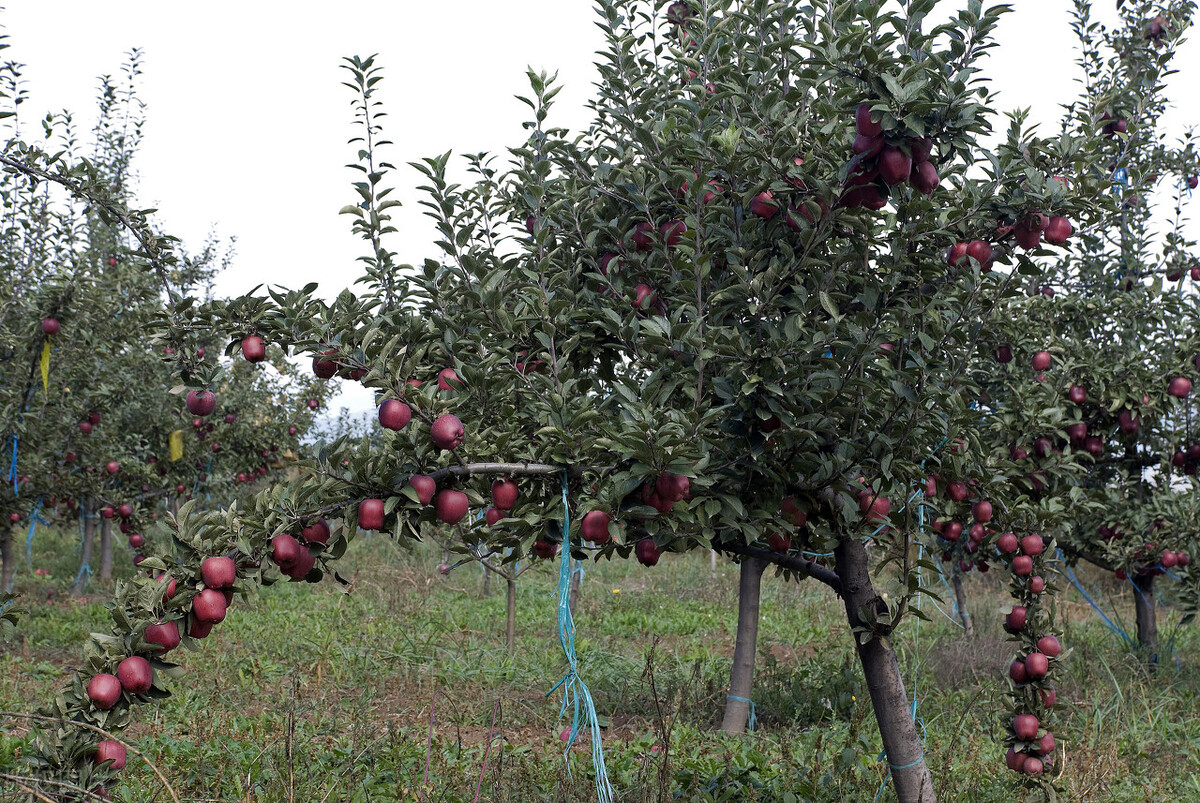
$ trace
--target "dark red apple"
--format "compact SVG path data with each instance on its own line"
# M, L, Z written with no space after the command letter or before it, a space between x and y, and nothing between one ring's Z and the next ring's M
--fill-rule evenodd
M542 559L549 559L554 557L557 553L558 546L557 544L541 540L536 540L533 544L532 549L535 556Z
M79 425L80 433L86 434L90 434L93 430L93 426L90 422L86 421L82 421Z
M1030 580L1030 591L1035 594L1040 594L1044 592L1045 588L1045 580L1040 576L1033 576Z
M447 368L440 371L438 377L438 391L457 391L463 389L465 385L452 368Z
M1024 661L1020 659L1016 659L1010 664L1009 675L1013 682L1019 685L1028 682L1029 678Z
M199 622L216 624L224 620L227 609L227 604L224 596L218 589L206 588L197 594L192 603L192 613Z
M1122 410L1118 417L1120 432L1127 434L1131 434L1137 432L1140 426L1140 417L1134 415L1128 410Z
M655 305L657 301L657 293L649 286L645 284L638 284L635 288L635 299L634 306L639 309L647 309Z
M1022 766L1022 772L1027 775L1033 777L1039 777L1044 771L1044 762L1039 758L1032 756L1028 756Z
M986 523L991 521L993 514L993 507L990 501L984 500L975 503L973 507L973 517L976 522L982 523Z
M1071 402L1077 405L1085 404L1087 396L1085 388L1079 385L1071 385L1068 392L1068 397Z
M687 227L684 221L680 220L671 220L660 225L659 230L660 238L667 248L674 248L682 241L684 236L687 232ZM713 193L706 193L706 199Z
M437 494L435 501L435 511L439 520L448 524L454 524L458 522L467 514L469 507L469 501L467 495L459 490L445 489Z
M505 511L499 509L495 507L489 507L485 512L485 520L488 526L494 526L505 517Z
M1047 675L1049 668L1048 656L1040 652L1032 652L1025 658L1026 669L1031 679L1039 679Z
M205 390L197 391L193 390L188 393L186 397L186 406L188 411L192 414L198 416L206 416L210 414L214 411L216 402L215 396L211 391Z
M173 578L169 578L167 574L161 573L155 577L155 581L161 584L165 578L168 582L164 593L163 600L171 600L175 595L177 587L177 581Z
M187 626L187 635L192 638L197 639L202 639L208 636L216 623L204 622L200 622L194 616L189 618Z
M1021 539L1020 547L1023 554L1032 557L1042 554L1044 550L1044 541L1040 535L1036 534L1030 534Z
M131 547L135 549L141 548L145 544L144 536L138 533L134 533L129 535L128 541Z
M121 743L111 740L103 740L97 745L94 757L95 764L101 764L107 761L111 761L110 769L119 770L126 766L127 756L126 748Z
M1056 658L1061 652L1061 645L1055 636L1051 635L1045 635L1037 641L1037 647L1040 652L1050 658Z
M947 263L951 266L957 266L966 264L968 243L964 242L957 242L948 249L946 256Z
M951 521L944 524L942 531L942 537L946 540L952 542L957 542L961 537L963 526L960 522Z
M140 656L131 656L124 659L118 664L117 673L121 688L132 694L145 694L151 688L153 681L153 670L148 660Z
M982 271L985 272L990 271L993 265L993 249L991 245L985 241L981 240L973 240L967 246L966 251L966 255L979 263Z
M938 186L940 179L936 168L930 161L922 161L913 165L909 179L911 186L919 192L927 195L933 193Z
M495 507L505 511L512 510L515 505L519 495L519 489L516 482L509 478L503 478L492 483L492 493L493 503Z
M1067 218L1059 216L1050 217L1043 232L1045 241L1053 245L1063 245L1073 233L1073 226Z
M785 554L790 550L791 542L789 537L777 532L771 534L766 541L768 549L779 554Z
M606 512L598 510L593 510L585 514L581 523L581 535L584 540L599 544L607 543L610 539L609 526L612 517Z
M1032 362L1032 366L1035 371L1045 371L1049 369L1052 361L1051 354L1047 351L1038 351L1033 357Z
M1013 234L1018 244L1025 250L1031 250L1039 246L1042 238L1042 231L1039 229L1032 230L1023 225L1019 225L1013 228Z
M304 550L295 537L285 532L274 536L271 540L272 551L271 558L276 564L283 568L290 566L297 561Z
M328 524L325 520L320 519L302 529L301 535L306 542L327 544L329 540L331 532Z
M869 136L858 134L852 144L852 152L857 155L863 155L865 159L875 156L882 150L884 143L884 138L881 136Z
M1011 346L1003 345L997 348L995 352L996 360L1001 363L1008 363L1012 361L1013 357Z
M949 498L956 502L960 502L965 500L969 494L969 490L966 483L959 481L949 483L946 493Z
M264 340L259 336L253 334L242 339L241 344L241 350L244 358L249 362L256 363L263 361L266 355L266 348Z
M781 510L784 520L798 527L804 526L807 520L807 515L805 511L801 509L797 500L792 497L785 497L781 503Z
M1014 733L1019 740L1024 741L1032 741L1037 738L1037 732L1039 728L1039 721L1037 717L1031 714L1022 714L1014 717L1012 726Z
M161 622L147 626L144 633L144 638L148 643L158 645L160 653L164 653L178 646L180 642L179 624L175 621Z
M1179 398L1184 398L1188 396L1192 388L1192 384L1190 380L1184 377L1175 377L1170 382L1167 391L1169 395Z
M335 354L337 350L331 349L322 351L312 359L312 368L313 372L318 378L327 379L332 378L337 372L337 365L336 361L328 359L324 359L325 356Z
M207 557L202 563L201 568L202 581L207 588L218 589L232 588L236 580L236 564L231 558L223 556Z
M1015 553L1019 547L1018 537L1013 533L1009 532L1001 535L996 542L997 549L1003 554L1010 554Z
M420 474L411 476L408 483L416 490L419 502L423 505L428 505L433 499L437 489L436 481L427 475Z
M1017 772L1021 772L1028 756L1025 753L1017 752L1014 747L1010 747L1007 752L1006 757L1006 766L1011 770Z
M771 219L779 210L779 205L774 199L773 194L769 191L763 191L754 197L749 204L749 209L752 214L765 220Z
M460 419L452 414L444 414L434 421L430 433L434 445L440 449L456 449L461 445L465 437L465 429Z
M378 419L382 427L392 430L398 431L404 428L411 420L412 412L411 407L404 402L396 399L387 399L380 405L378 412Z
M1033 558L1027 555L1018 555L1012 559L1012 570L1013 574L1019 577L1025 577L1032 574L1033 566Z
M378 530L383 529L385 504L383 500L377 499L365 499L360 504L358 510L358 519L359 527L369 530Z
M1014 631L1020 631L1024 629L1027 619L1027 608L1024 606L1013 606L1012 610L1007 614L1005 624L1008 629Z
M881 135L883 130L881 123L877 120L873 119L871 104L867 103L862 103L857 108L855 114L855 125L858 133L866 136L875 137Z
M653 567L658 563L660 555L660 551L652 538L645 538L638 541L635 547L635 555L638 562L647 567Z
M87 695L98 710L110 710L120 699L122 691L122 684L116 675L100 673L90 679L87 688Z
M891 187L907 180L912 170L912 158L897 146L887 145L880 152L878 159L878 166L882 180Z
M302 549L298 558L291 566L284 569L284 573L293 581L303 580L315 566L316 558L306 549Z
M1050 687L1046 687L1038 690L1039 697L1042 704L1048 708L1053 707L1056 703L1056 692L1054 688Z
M631 239L637 251L649 251L653 248L655 227L652 223L643 221L636 224L633 230Z

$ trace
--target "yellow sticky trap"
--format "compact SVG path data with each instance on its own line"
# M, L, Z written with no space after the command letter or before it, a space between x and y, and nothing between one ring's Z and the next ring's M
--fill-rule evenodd
M44 343L40 361L41 374L43 382L44 392L48 393L48 384L50 357L51 347L48 338Z
M168 440L170 459L173 463L183 458L183 430L175 430L169 434Z

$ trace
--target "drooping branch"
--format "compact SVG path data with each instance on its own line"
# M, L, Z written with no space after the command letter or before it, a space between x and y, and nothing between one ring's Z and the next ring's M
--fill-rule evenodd
M803 574L824 583L840 595L842 591L841 579L836 572L809 559L798 555L779 554L769 550L751 546L737 541L714 543L713 547L716 551L756 558Z

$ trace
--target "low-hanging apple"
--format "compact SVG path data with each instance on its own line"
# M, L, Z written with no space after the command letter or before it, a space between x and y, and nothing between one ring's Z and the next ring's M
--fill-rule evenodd
M149 691L153 683L153 668L147 659L141 656L131 656L122 660L118 665L117 676L124 691L133 694L144 694Z
M193 390L187 394L185 403L188 411L192 414L198 416L206 416L210 414L214 411L216 403L215 395L210 390Z
M378 419L382 427L392 430L398 431L404 428L412 418L412 411L410 406L404 402L396 399L388 399L381 404L378 411Z
M93 757L94 763L99 764L111 761L110 769L117 770L123 769L126 765L127 753L125 746L114 740L101 740L97 746Z
M411 476L408 483L416 490L419 502L423 505L428 505L432 501L436 491L437 485L435 480L427 475L421 474Z
M581 523L581 535L584 540L598 544L605 544L610 540L609 527L611 516L606 512L599 510L593 510L585 514Z
M100 673L93 676L89 681L87 687L87 695L98 710L110 710L120 699L122 691L122 685L117 676L106 673Z
M517 483L510 478L503 478L493 482L491 488L493 503L496 508L505 511L513 510L519 495L519 489Z
M1031 679L1039 679L1046 676L1049 670L1049 664L1048 657L1044 654L1040 652L1032 652L1026 657L1025 662L1027 673Z
M1013 732L1020 741L1032 741L1036 738L1040 723L1037 717L1031 714L1021 714L1014 717L1012 725Z
M300 533L305 542L314 543L327 544L329 540L331 532L328 524L324 519L320 519L304 527Z
M178 646L180 642L180 633L177 621L172 620L165 622L160 622L147 626L144 632L144 641L158 646L158 652L164 653Z
M443 489L435 498L435 511L438 519L448 524L454 524L461 520L467 514L469 507L469 499L465 493L451 489Z
M244 358L251 363L257 363L263 361L266 355L266 347L263 338L257 335L250 335L243 338L241 342L241 350Z
M196 595L192 602L192 613L198 621L215 624L223 621L227 611L227 602L221 591L213 588L205 588Z
M366 499L359 503L358 514L359 528L370 530L378 530L383 529L385 504L382 499Z
M204 583L208 588L217 589L231 588L236 580L236 564L231 558L224 556L212 556L205 559L201 565L201 576Z
M457 416L448 413L441 416L433 422L430 432L432 441L437 448L450 450L458 448L462 443L465 437L465 429L461 421Z
M660 551L652 538L643 538L636 543L635 548L635 555L638 562L647 567L653 567L658 563L660 555Z

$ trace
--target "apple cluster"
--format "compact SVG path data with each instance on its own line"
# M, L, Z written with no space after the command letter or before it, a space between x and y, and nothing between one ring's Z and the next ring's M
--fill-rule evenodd
M1010 568L1012 593L1017 601L1005 618L1005 627L1018 645L1018 652L1008 669L1015 706L1006 761L1010 770L1038 778L1053 760L1055 745L1053 733L1046 727L1047 716L1056 703L1056 691L1049 679L1063 652L1056 634L1047 632L1050 615L1042 602L1048 586L1045 580L1047 545L1041 534L1029 534L1019 538L1015 533L1006 532L996 540L997 551Z
M865 207L874 210L882 209L886 204L890 188L907 182L921 194L931 194L940 183L936 165L931 161L933 144L930 138L905 136L899 132L885 132L881 122L875 118L871 103L862 103L857 107L854 117L856 137L852 145L853 156L840 203L847 208Z
M959 480L948 481L939 474L935 473L925 481L924 496L928 500L942 499L947 511L954 511L946 518L934 518L930 528L937 534L942 550L942 561L948 563L958 557L958 569L965 574L975 568L982 572L988 571L989 566L986 560L975 557L983 545L995 537L995 533L986 526L992 522L994 513L992 502L977 496L972 490L976 483Z

